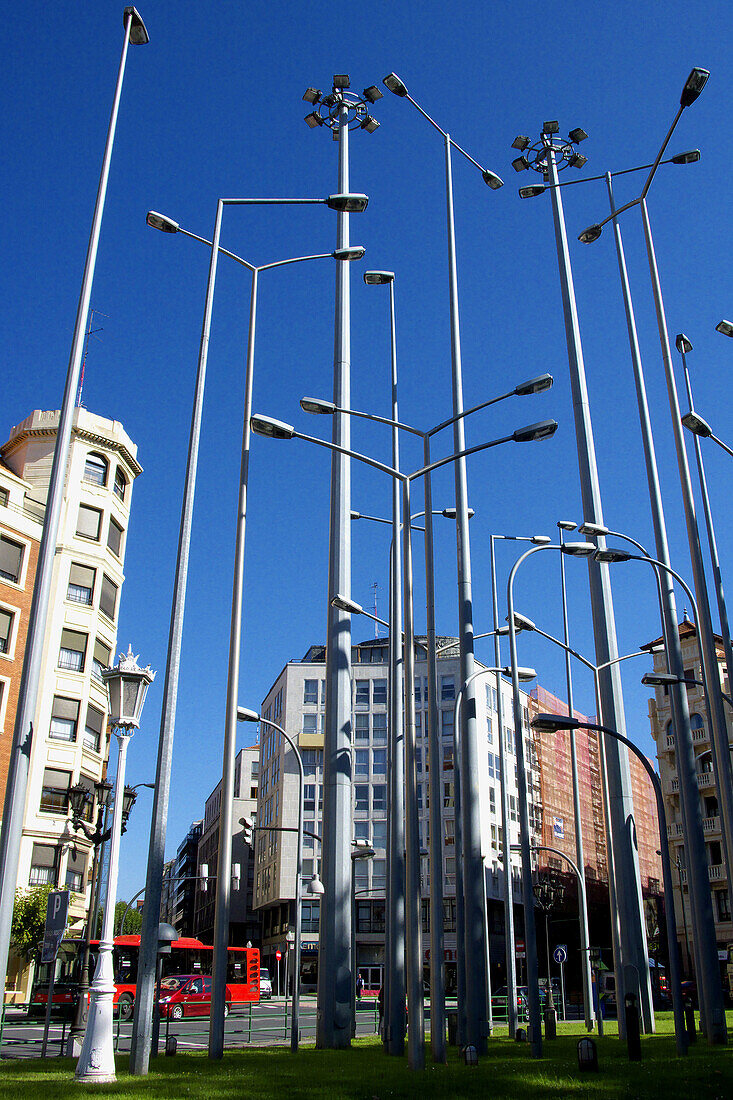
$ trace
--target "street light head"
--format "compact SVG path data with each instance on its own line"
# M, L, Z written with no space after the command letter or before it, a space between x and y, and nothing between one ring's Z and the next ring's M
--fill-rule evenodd
M550 544L552 540L551 540L550 536L544 535L535 535L531 537L531 542L536 545L546 545Z
M584 521L578 528L579 533L589 536L597 537L609 534L609 529L604 526Z
M455 507L449 507L443 509L441 513L443 517L454 521L456 518L457 511ZM467 513L469 520L475 516L475 510L469 507Z
M362 518L362 514L360 512L351 510L350 515L350 519L353 521Z
M615 563L626 562L632 559L632 555L627 551L617 548L606 548L602 549L594 548L593 556L595 561L602 563Z
M323 125L324 121L318 113L319 112L314 111L305 116L304 120L310 128L315 128Z
M683 682L679 677L669 673L661 673L647 672L641 679L641 683L646 686L667 687Z
M364 129L369 133L374 133L379 128L380 124L374 117L367 113L360 125L360 128Z
M698 162L701 158L700 150L696 149L674 155L671 159L672 163L677 164L686 164Z
M544 732L555 732L563 730L568 730L577 729L579 725L578 720L572 717L559 715L548 713L540 713L529 722L533 729Z
M725 319L722 319L715 327L718 332L729 337L733 337L733 323Z
M533 185L530 185L519 189L519 196L524 199L538 196L544 193L546 189L544 185L540 184Z
M313 876L306 889L306 893L312 896L322 896L325 892L324 886L316 872Z
M177 233L179 230L179 224L171 219L155 211L148 211L146 218L147 225L158 230L169 233Z
M567 542L562 545L562 552L568 556L585 557L589 557L598 552L595 544L587 542Z
M499 176L487 169L482 169L482 177L484 181L491 189L496 190L503 186L503 181Z
M549 419L516 430L513 434L513 440L519 442L539 441L552 437L556 431L558 426L556 421Z
M408 94L408 89L401 79L393 72L383 79L383 84L394 94L400 97L406 97Z
M312 87L308 87L303 95L303 100L311 104L317 104L320 100L321 94L321 90Z
M680 99L680 105L685 108L694 103L702 91L710 75L709 71L703 68L694 67L691 71L683 88Z
M554 380L552 375L545 373L520 384L514 389L514 394L518 396L525 396L543 392L551 388Z
M368 841L362 840L352 842L351 860L353 861L373 858L376 854L375 850Z
M364 89L362 94L364 99L373 104L383 97L383 94L380 89L375 84Z
M603 227L599 224L594 224L587 228L578 236L578 240L583 243L594 243L601 235Z
M300 401L300 405L305 412L312 414L333 414L336 409L335 403L310 397L303 397Z
M518 680L521 682L529 682L537 678L537 674L535 669L528 667L517 667ZM502 669L503 676L504 675L511 678L512 672L511 666L507 666Z
M346 74L336 74L333 78L333 90L347 90L350 86L350 77Z
M127 654L120 654L118 664L114 667L103 669L101 675L106 686L108 698L108 719L111 725L130 731L139 727L142 710L148 689L156 674L149 666L140 668L129 644Z
M557 527L562 530L568 531L572 531L576 530L577 526L573 521L557 521Z
M569 132L569 138L574 144L578 144L588 138L587 133L582 128L578 127L570 131Z
M365 254L366 249L362 246L352 246L334 250L332 254L334 258L340 261L354 261L362 259Z
M548 135L553 135L559 133L559 122L556 120L552 120L550 121L544 121L542 128L542 132Z
M350 614L362 614L364 610L360 604L339 594L338 594L331 599L331 606L337 609Z
M574 153L568 160L569 166L581 169L587 162L587 157L579 153Z
M130 34L130 43L133 45L147 44L150 40L144 23L136 8L132 6L129 6L124 9L123 16L125 21L128 15L131 15Z
M703 438L708 438L713 434L710 425L698 414L692 410L681 416L681 422L685 428L694 434Z
M256 414L250 418L250 427L253 432L257 434L267 436L276 439L292 439L295 434L295 428L292 426L273 418Z
M512 166L516 172L524 171L530 168L530 164L526 157L522 155L514 160L512 162Z
M393 272L372 270L364 273L363 277L365 285L384 285L393 282L395 277Z
M517 135L512 143L511 147L521 152L522 152L530 146L531 142L529 136L523 135Z
M326 201L326 205L331 209L341 212L350 213L361 213L366 210L369 200L365 194L355 193L344 193L329 196Z
M241 707L237 707L237 721L256 723L260 721L260 716L258 712L247 708Z
M536 629L536 625L533 620L515 611L513 617L515 630L519 631L523 630L532 632ZM507 623L510 621L508 615L506 618Z
M693 346L690 340L684 333L681 333L676 336L675 343L676 349L681 353L688 353L693 350Z

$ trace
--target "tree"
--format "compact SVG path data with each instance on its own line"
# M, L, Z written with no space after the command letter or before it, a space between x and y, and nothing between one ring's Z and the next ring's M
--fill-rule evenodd
M124 935L130 935L140 934L142 926L142 911L132 907L127 913L124 925ZM114 923L114 929L115 935L120 935L120 925L124 914L127 908L128 903L124 901L120 901L115 904Z
M17 889L15 896L11 929L11 943L19 954L30 960L36 953L44 933L48 895L54 887L50 885L41 885L27 890Z

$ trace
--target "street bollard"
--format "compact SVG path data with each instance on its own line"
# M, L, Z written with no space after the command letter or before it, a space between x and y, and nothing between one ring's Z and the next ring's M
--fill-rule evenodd
M696 1042L696 1025L694 1007L690 999L685 1001L684 1008L685 1021L688 1043L691 1044Z
M641 1049L640 1020L636 994L630 993L626 995L624 1008L626 1028L628 1053L629 1060L636 1061L642 1061Z
M544 1018L545 1036L546 1040L554 1040L557 1035L557 1014L556 1010L547 1008L544 1014Z

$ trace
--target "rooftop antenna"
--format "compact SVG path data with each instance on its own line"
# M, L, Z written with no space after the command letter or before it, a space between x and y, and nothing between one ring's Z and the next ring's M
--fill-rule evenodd
M377 597L377 593L379 586L376 581L372 583L372 587L374 591L374 613L375 619L378 615ZM379 624L375 621L374 626L374 635L375 639L379 639Z
M83 356L80 375L80 380L76 403L76 407L82 407L82 394L84 383L86 361L89 345L91 335L103 331L103 327L92 329L94 314L97 313L100 317L104 317L108 318L108 316L92 308L89 317L89 324L85 336L85 343Z

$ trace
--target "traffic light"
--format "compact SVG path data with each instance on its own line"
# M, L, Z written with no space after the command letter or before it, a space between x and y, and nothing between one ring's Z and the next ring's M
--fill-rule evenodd
M251 818L245 817L240 819L243 829L242 837L245 844L251 847L253 843L254 825L254 820Z

